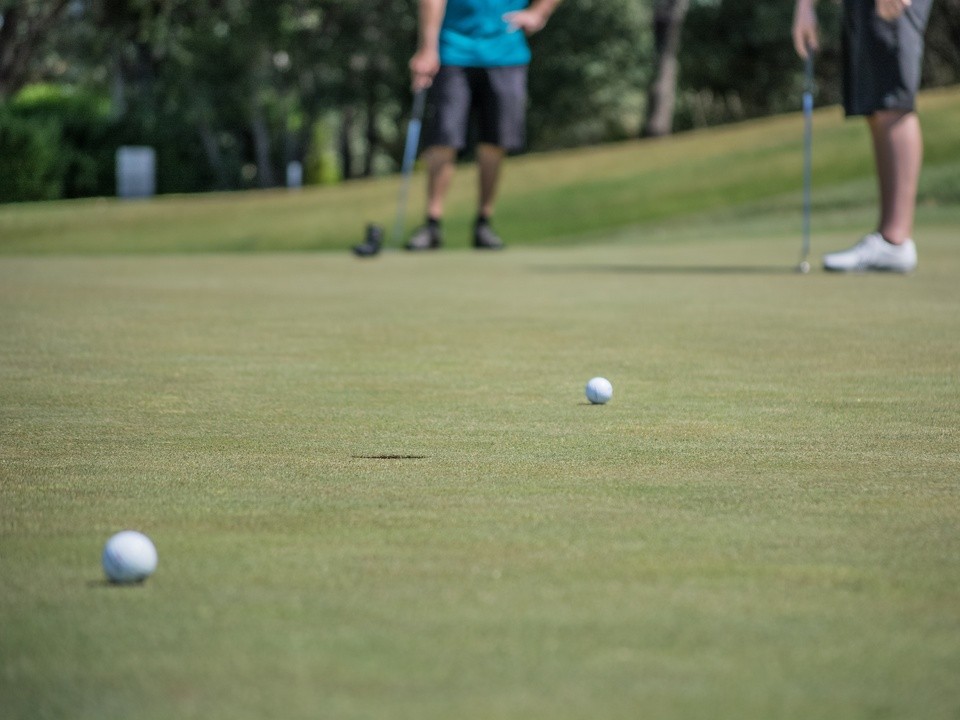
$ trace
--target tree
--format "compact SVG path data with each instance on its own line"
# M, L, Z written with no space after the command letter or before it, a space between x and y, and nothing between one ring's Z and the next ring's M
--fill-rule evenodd
M689 8L689 0L656 0L654 5L653 22L655 72L648 90L646 118L642 134L649 137L668 135L672 132L679 72L679 56L682 31L685 18Z
M924 80L930 84L941 85L951 84L960 81L960 0L937 0L932 6L926 39L926 53L924 63Z
M649 11L645 3L634 0L565 0L558 7L546 28L530 39L533 56L530 68L530 104L528 116L530 147L534 149L551 149L584 145L634 136L639 132L643 101L643 89L649 76Z
M795 53L790 36L794 3L759 3L754 0L719 0L692 4L685 20L675 126L682 128L697 127L798 110L802 91L803 64ZM955 83L960 79L960 2L956 0L936 0L927 30L923 80L925 87ZM838 103L842 100L841 18L843 10L837 3L819 2L817 9L820 26L820 48L816 60L817 104Z
M704 126L797 109L802 88L798 85L804 69L793 48L790 37L793 9L792 2L758 3L753 0L721 0L716 3L697 3L690 8L684 30L686 41L680 51L681 72L676 124L682 128ZM839 97L839 10L835 3L820 2L817 10L822 27L821 48L817 58L817 86L820 99L834 101Z
M44 42L67 9L70 0L1 0L0 5L0 101L10 98L31 79L36 68L37 58Z
M287 162L319 156L338 138L343 178L390 173L399 168L411 98L407 65L416 43L417 0L0 0L0 107L27 83L46 81L108 109L109 134L60 123L62 146L81 151L84 137L107 138L95 152L101 166L112 144L154 144L158 153L158 187L162 193L272 186L282 181ZM539 150L584 145L643 134L656 137L680 129L796 109L803 73L788 41L792 2L744 0L564 0L544 31L531 38L529 148ZM925 85L955 83L960 75L960 0L936 0L928 32ZM839 100L839 17L834 2L819 3L824 42L817 64L819 102ZM91 183L67 183L63 192L83 192ZM38 144L20 142L22 153Z

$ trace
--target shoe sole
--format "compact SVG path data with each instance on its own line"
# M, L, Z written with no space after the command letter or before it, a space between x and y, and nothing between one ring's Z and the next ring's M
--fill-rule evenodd
M835 273L856 274L877 273L908 274L912 272L917 268L901 268L879 267L855 268L837 268L824 265L823 269L828 272Z

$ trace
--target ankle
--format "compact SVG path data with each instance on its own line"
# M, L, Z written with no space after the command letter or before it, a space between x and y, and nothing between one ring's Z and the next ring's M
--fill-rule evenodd
M902 245L910 240L910 236L900 233L886 232L882 230L878 230L877 233L884 241L891 245L896 246Z

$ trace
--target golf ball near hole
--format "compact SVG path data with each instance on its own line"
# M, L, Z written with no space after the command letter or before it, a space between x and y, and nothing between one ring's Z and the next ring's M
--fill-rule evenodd
M137 531L127 530L114 534L107 542L102 553L102 565L107 576L111 582L123 584L141 582L151 575L157 567L158 557L155 546L147 536Z
M585 391L587 399L593 404L604 404L611 399L613 392L611 383L606 379L602 377L594 377L587 383Z

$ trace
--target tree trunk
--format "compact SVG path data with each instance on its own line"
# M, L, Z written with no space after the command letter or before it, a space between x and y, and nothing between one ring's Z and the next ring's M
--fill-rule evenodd
M368 96L367 100L366 119L366 147L363 171L363 177L372 177L374 173L374 160L379 142L379 136L376 125L377 119L376 102L372 91Z
M262 188L270 188L276 185L271 159L271 139L268 125L262 109L259 104L255 104L251 115L251 129L253 138L255 157L257 166L258 186Z
M647 112L642 135L649 137L656 137L668 135L672 132L679 69L678 56L683 23L689 6L689 0L657 0L654 12L653 26L655 45L655 57L656 69L647 94Z
M214 132L206 116L200 119L198 126L198 131L208 163L214 175L215 189L220 190L229 189L230 183L224 161Z

